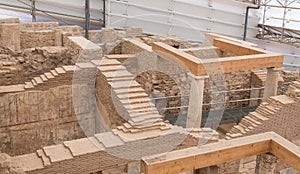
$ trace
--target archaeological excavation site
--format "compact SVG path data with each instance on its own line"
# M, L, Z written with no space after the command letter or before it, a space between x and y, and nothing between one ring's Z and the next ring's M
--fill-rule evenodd
M83 0L61 2L54 0L45 1L35 0L18 0L10 2L0 2L0 174L300 174L300 54L299 50L300 30L287 28L291 25L277 27L266 20L261 23L256 13L259 9L265 12L263 18L268 18L268 10L276 7L264 1L243 2L235 0L223 1L218 0L195 2L175 0L162 1L106 0ZM291 8L289 0L273 0L279 2L286 2L285 13L291 13L300 7ZM8 10L20 13L19 15L9 13ZM30 21L25 20L26 15L30 15ZM80 10L83 17L76 17ZM166 22L162 22L163 18L168 18Z

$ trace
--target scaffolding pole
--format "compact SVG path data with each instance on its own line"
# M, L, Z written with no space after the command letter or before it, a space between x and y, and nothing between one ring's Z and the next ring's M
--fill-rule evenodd
M85 0L85 36L88 40L89 39L89 35L90 23L90 0Z
M36 22L37 21L36 16L36 9L35 0L31 0L31 8L32 22Z

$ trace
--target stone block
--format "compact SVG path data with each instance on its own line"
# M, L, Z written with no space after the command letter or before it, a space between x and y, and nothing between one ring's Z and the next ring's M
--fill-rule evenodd
M63 161L68 159L72 159L73 157L69 149L64 146L65 145L59 144L61 145L48 146L43 148L44 151L47 157L49 157L51 162L56 162Z
M86 139L81 139L70 141L64 142L64 145L69 148L71 152L74 157L77 156L85 155L91 153L95 153L105 149L101 144L92 138L84 138Z
M1 24L0 27L0 46L7 48L12 51L16 51L16 52L20 51L21 47L20 30L20 24L16 23L11 23L9 24Z
M96 137L100 143L101 142L106 148L117 146L120 146L124 144L124 142L119 138L121 137L117 136L111 132L105 132L107 133L103 133L95 135L95 139Z

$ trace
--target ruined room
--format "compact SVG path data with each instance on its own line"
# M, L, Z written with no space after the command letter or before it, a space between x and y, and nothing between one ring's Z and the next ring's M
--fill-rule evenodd
M300 26L300 2L292 0L205 0L201 1L187 0L138 0L77 0L73 1L43 0L20 0L4 1L0 0L0 174L300 174Z

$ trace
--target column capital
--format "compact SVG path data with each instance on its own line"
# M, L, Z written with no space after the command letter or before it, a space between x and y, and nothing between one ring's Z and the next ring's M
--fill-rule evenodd
M204 80L209 78L209 75L199 76L195 75L191 73L188 73L190 77L191 76L193 79L198 80Z

